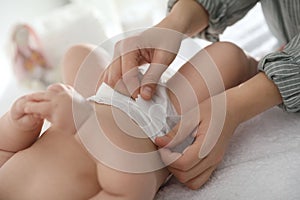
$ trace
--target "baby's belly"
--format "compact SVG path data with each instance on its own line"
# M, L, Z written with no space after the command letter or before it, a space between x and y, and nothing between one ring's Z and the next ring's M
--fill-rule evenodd
M51 129L31 147L14 155L13 157L0 168L0 200L59 200L85 200L94 195L97 194L100 189L97 179L96 165L76 139L74 135L69 135Z

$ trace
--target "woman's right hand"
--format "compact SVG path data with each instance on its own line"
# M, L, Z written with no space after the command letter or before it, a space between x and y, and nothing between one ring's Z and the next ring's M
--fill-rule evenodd
M181 1L177 1L168 15L159 23L154 27L147 30L135 36L129 37L118 42L115 46L113 61L112 62L103 75L101 79L120 92L136 98L139 93L145 100L150 100L155 91L156 85L162 74L175 58L181 45L181 41L186 37L192 36L203 30L208 26L208 14L204 7L194 0L183 0ZM144 64L149 62L150 66L140 81L138 77L138 66Z
M139 94L146 100L151 99L153 93L155 92L156 84L159 80L162 74L173 61L177 54L184 36L183 34L170 29L153 27L137 35L126 38L120 41L115 45L113 61L109 67L105 72L103 80L118 91L134 98ZM142 78L140 81L138 67L146 63L150 64L149 68Z

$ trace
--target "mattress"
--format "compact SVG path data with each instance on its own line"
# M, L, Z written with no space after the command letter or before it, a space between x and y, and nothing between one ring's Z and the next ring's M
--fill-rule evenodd
M156 200L181 200L185 199L194 200L204 199L215 200L249 200L283 200L281 199L289 200L300 199L300 190L299 192L300 179L300 113L286 113L279 108L275 107L240 125L233 136L226 154L223 161L219 166L208 182L200 190L191 190L172 178L170 182L158 192Z

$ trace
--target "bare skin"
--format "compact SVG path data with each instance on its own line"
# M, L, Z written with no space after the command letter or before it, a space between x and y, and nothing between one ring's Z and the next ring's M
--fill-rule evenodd
M53 85L47 91L29 95L18 101L7 114L2 117L0 121L0 200L13 200L20 199L24 200L53 199L72 200L95 199L116 200L153 199L157 191L169 173L166 168L149 173L138 174L126 173L112 169L94 159L83 146L76 131L84 131L86 116L80 127L75 128L72 115L72 100L81 105L82 99L71 96L76 92L70 87L63 85ZM228 43L217 43L206 48L206 50L214 60L221 73L226 88L234 87L256 74L256 63L253 59L249 58L237 47ZM106 134L113 143L128 151L139 153L155 151L157 147L148 139L135 138L127 135L114 123L111 107L98 104L95 107L98 119L102 123ZM80 45L74 47L66 54L64 62L64 80L66 84L73 85L77 91L85 97L94 94L97 86L85 88L83 84L75 84L75 76L85 57L92 51L92 47ZM201 102L210 96L201 76L195 72L193 67L187 62L179 71L188 81L193 86L191 92L197 94L197 101ZM182 99L190 92L180 89L181 84L176 84L176 75L168 81L168 85L175 93L170 93L170 97L178 112L183 113L189 109L190 104ZM93 76L97 79L108 61L99 51L90 57L91 61L87 66L94 70L88 70L86 78ZM39 138L43 118L47 118L53 125ZM81 82L89 86L91 79L87 78ZM226 51L226 56L219 55L219 51ZM223 92L221 88L216 88L215 93ZM138 129L139 134L143 134L142 130ZM201 55L201 51L195 58ZM89 106L89 102L85 102Z

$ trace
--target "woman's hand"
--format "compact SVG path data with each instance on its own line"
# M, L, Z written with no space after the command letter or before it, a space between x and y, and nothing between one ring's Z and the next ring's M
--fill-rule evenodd
M174 153L167 149L162 149L161 152L162 159L166 162L170 163L170 159L178 158L176 161L169 165L169 169L175 176L180 181L192 189L200 188L209 178L223 157L230 139L237 126L241 123L274 106L283 102L279 91L277 87L264 73L261 72L252 78L236 87L225 91L226 102L225 119L218 124L218 119L216 124L212 123L215 119L211 114L213 110L213 107L216 107L216 112L222 110L222 104L218 103L222 98L223 93L210 98L201 103L200 104L200 116L199 125L196 131L196 137L194 143L188 147L182 154ZM158 146L163 147L167 145L171 141L171 147L183 140L173 141L171 140L176 134L180 133L180 123L166 136L160 138L156 138L156 142ZM221 125L222 128L218 137L206 137L219 132L209 131L210 126L214 128ZM181 122L183 125L188 124L190 120ZM190 125L185 125L181 131L183 131ZM216 104L210 104L211 100L215 100ZM216 144L213 146L214 142L213 139L216 139ZM214 148L210 151L210 147ZM183 135L188 133L183 132Z
M170 29L153 27L135 36L126 38L120 41L115 45L114 54L114 60L105 72L104 75L103 80L118 91L136 98L138 94L141 94L144 99L151 99L153 93L155 92L156 84L159 80L162 74L172 62L175 58L178 52L181 42L184 37L182 33ZM151 64L141 80L139 78L139 74L138 67L147 63Z
M174 6L171 11L160 23L136 36L130 37L120 41L116 44L114 52L114 59L111 64L105 72L103 78L101 79L117 90L123 93L131 96L135 98L139 93L146 100L151 99L151 98L155 91L156 85L162 74L167 68L177 55L182 40L186 37L193 36L207 27L208 23L208 15L206 9L197 2L193 0L186 0L182 1L178 1ZM138 66L149 62L150 66L148 70L141 80L138 79Z
M91 105L79 94L70 86L65 85L61 84L53 84L44 92L39 92L26 96L30 101L25 108L25 112L36 115L51 122L53 126L63 130L68 130L65 132L75 133L77 128L79 128L89 115L92 110Z
M225 99L223 99L227 97L223 93L206 100L199 105L200 117L193 117L199 119L200 121L194 133L195 139L193 143L185 149L182 154L173 152L168 149L175 146L185 137L175 137L179 129L186 130L180 126L185 126L184 123L189 124L185 127L191 126L190 121L182 121L168 134L162 137L156 138L156 144L160 147L165 147L159 150L163 161L167 164L172 163L167 167L181 183L192 189L198 189L206 182L222 160L231 137L239 123L237 115L233 115L235 108L230 104L233 103ZM180 139L176 141L176 138ZM213 114L214 112L218 115Z

